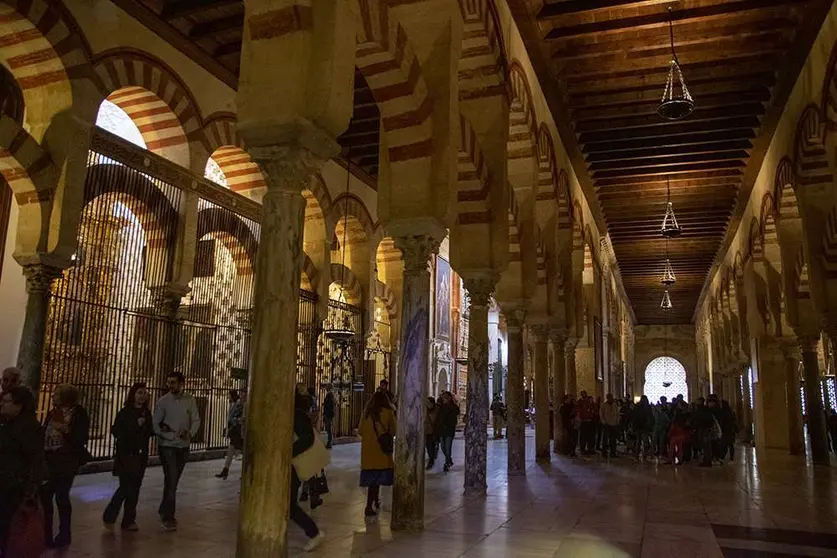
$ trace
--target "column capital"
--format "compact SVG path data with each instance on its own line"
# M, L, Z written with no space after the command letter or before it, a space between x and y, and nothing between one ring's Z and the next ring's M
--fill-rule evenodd
M799 346L799 348L802 353L811 352L816 353L817 349L817 344L819 343L820 339L819 335L811 333L805 333L807 334L797 335L797 339Z
M779 347L785 359L799 360L800 356L800 345L797 339L790 337L783 337L778 339Z
M548 334L550 339L553 343L556 348L560 347L560 350L563 352L565 344L568 338L569 332L566 328L551 327Z
M547 323L542 322L539 322L528 325L530 332L534 338L535 343L546 343L548 339L548 335L549 331Z
M182 298L188 294L191 290L187 285L170 284L151 288L152 300L155 310L160 315L174 319L181 304Z
M499 274L491 271L477 273L469 272L463 272L462 276L469 298L471 306L486 307L489 303L491 297L499 280Z
M405 268L404 273L405 276L414 276L427 271L427 267L428 261L431 255L437 253L441 242L439 238L434 235L428 234L418 234L416 235L398 236L394 238L395 246L402 252L402 256Z
M572 354L574 357L576 347L577 347L579 340L571 337L566 340L564 347L567 354Z
M63 269L50 265L38 263L38 264L23 265L23 271L26 281L26 291L30 294L44 294L49 292L54 281L62 276Z
M502 311L506 319L507 331L510 333L521 333L522 330L526 312L524 306L514 306Z

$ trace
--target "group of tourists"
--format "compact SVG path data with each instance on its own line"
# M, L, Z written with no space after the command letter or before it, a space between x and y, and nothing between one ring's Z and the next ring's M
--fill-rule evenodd
M606 457L618 457L617 446L624 444L626 454L634 456L637 461L653 458L675 465L700 458L700 466L710 467L716 462L721 463L728 457L731 462L734 457L734 443L738 427L736 414L728 402L713 394L706 398L701 397L688 404L680 394L671 402L664 396L654 405L643 395L636 404L629 400L617 400L609 393L604 402L582 391L577 401L567 394L559 410L563 437L563 452L569 456L577 456L576 451L585 456L591 456L599 452Z
M426 448L428 459L426 469L431 470L435 465L440 446L444 459L443 471L448 472L454 463L452 457L452 446L460 413L460 408L455 398L451 392L445 391L439 395L438 401L432 397L428 397L426 405L425 423Z
M78 472L92 457L87 448L90 423L88 413L80 403L78 389L70 384L58 385L52 395L53 406L40 425L36 417L36 400L31 391L20 384L20 370L8 367L3 373L0 406L0 498L4 504L0 509L0 551L5 557L9 547L17 543L8 536L15 522L42 520L46 547L66 547L72 542L71 525L72 507L69 494ZM122 510L121 528L126 531L137 531L136 511L140 490L148 460L150 438L156 434L164 479L164 493L158 510L164 530L176 530L176 491L188 456L190 443L199 431L201 421L195 399L183 392L184 377L179 373L171 373L167 379L168 393L159 398L152 415L148 390L144 383L135 383L130 389L124 405L117 415L111 429L115 444L113 474L119 478L119 485L103 513L102 519L105 527L112 530ZM58 513L58 531L54 533L56 508Z

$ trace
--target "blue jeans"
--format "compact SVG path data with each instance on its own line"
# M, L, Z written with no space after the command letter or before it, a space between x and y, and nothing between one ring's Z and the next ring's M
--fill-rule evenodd
M440 439L441 449L445 457L445 465L452 465L453 463L451 456L452 450L452 446L454 438L453 436L442 436Z
M185 448L160 446L159 450L161 463L164 474L164 488L163 497L160 505L158 511L162 521L171 521L175 520L177 487L189 454L189 449Z

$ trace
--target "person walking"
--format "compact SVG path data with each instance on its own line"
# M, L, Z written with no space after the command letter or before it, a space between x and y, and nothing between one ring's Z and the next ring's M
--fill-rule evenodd
M78 389L69 384L62 384L55 388L53 395L54 406L47 416L45 422L44 448L47 473L46 481L41 487L41 499L43 508L45 533L47 545L53 547L65 547L71 544L71 523L72 507L69 495L72 485L80 467L89 461L90 455L86 447L88 440L90 420L87 411L78 403L79 395ZM53 501L58 510L59 522L58 534L53 538L53 524L54 512Z
M119 485L104 511L102 520L106 529L112 530L124 502L124 510L121 526L124 531L137 531L136 512L139 494L148 460L149 441L153 433L152 422L153 418L149 409L149 397L145 383L140 382L134 384L130 389L125 404L116 416L110 432L116 440L113 475L118 477Z
M734 461L735 447L735 439L738 428L737 419L735 412L730 405L728 401L722 400L719 412L721 432L721 439L719 443L719 452L718 459L722 461L728 454L730 462Z
M604 431L604 438L602 452L604 456L616 457L617 440L619 435L619 427L621 418L620 409L612 394L608 394L605 401L601 406L600 413L600 418Z
M16 558L7 554L9 530L14 515L25 500L37 498L38 490L45 469L43 431L35 415L35 399L31 392L25 387L18 386L5 389L0 397L0 504L0 558Z
M460 408L455 402L451 393L446 391L440 395L441 404L440 404L438 420L437 431L442 451L445 457L445 462L443 470L446 472L453 466L452 453L452 446L460 413Z
M228 478L229 470L234 457L242 453L244 445L244 400L237 390L229 390L229 396L230 408L229 408L226 422L225 433L229 440L228 447L226 452L225 461L221 472L215 475L218 478L225 480Z
M499 394L494 396L494 398L490 407L490 411L492 414L492 423L494 435L494 439L503 439L503 434L504 418L506 413L505 406Z
M588 396L586 391L582 390L577 404L576 409L579 421L579 447L582 455L591 455L594 453L595 439L595 405L592 398Z
M439 450L439 441L436 433L438 422L439 408L433 397L428 397L425 418L425 427L426 447L428 458L427 470L433 469Z
M366 517L372 517L377 515L376 509L380 509L380 486L392 486L394 476L393 443L396 432L396 423L395 414L389 398L384 391L379 390L372 397L364 410L359 428L361 439L361 463L360 486L367 488L367 500L364 512Z
M331 383L327 387L327 392L324 399L322 407L323 411L323 419L324 427L327 437L326 448L331 449L333 445L333 423L335 416L335 400Z
M173 531L177 529L176 510L176 496L178 484L188 458L190 443L200 430L201 420L195 398L183 392L184 378L183 373L173 372L167 376L168 393L159 399L153 414L153 429L157 436L160 459L164 475L164 491L158 511L164 531Z
M656 456L659 457L667 455L667 441L671 420L671 416L669 412L667 400L666 396L661 396L658 405L653 407L653 414L654 418L653 429L653 446Z
M702 450L702 460L699 467L711 467L713 460L713 453L712 444L714 435L716 420L712 410L707 404L705 398L699 398L696 406L692 414L692 425L696 433L698 447Z
M637 461L641 461L647 455L648 451L651 447L651 438L654 422L653 410L647 396L643 395L633 411L632 422L632 427L636 437L636 441L635 456Z
M309 395L302 393L296 393L294 402L295 406L293 427L295 438L292 449L292 457L296 458L311 449L316 442L315 435L310 413L311 405ZM325 538L325 532L321 531L315 522L300 506L297 499L302 483L295 467L291 467L290 507L289 516L292 521L302 528L309 540L304 549L308 553L321 545Z
M574 402L571 395L567 394L564 397L563 402L559 409L563 432L563 454L569 457L576 457L575 451L577 440L577 415Z

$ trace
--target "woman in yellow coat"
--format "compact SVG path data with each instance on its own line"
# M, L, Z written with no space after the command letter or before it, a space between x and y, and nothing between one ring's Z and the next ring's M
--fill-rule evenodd
M395 414L390 401L386 394L378 390L373 396L365 408L359 429L362 441L361 452L361 464L360 487L367 487L367 502L365 512L366 517L377 515L374 506L380 507L379 498L380 486L393 486L393 442L396 431L396 423Z

